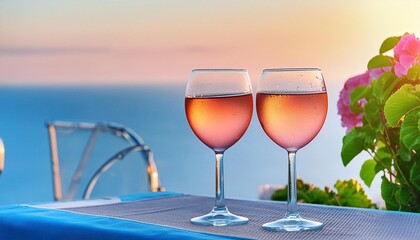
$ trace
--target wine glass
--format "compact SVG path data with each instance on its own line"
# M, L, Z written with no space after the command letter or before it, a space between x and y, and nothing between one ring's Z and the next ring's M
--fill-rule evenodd
M327 92L321 70L317 68L286 68L282 69L267 69L263 70L260 80L256 100L257 113L259 121L263 129L270 139L288 152L288 187L287 210L285 215L282 219L262 225L264 229L274 231L292 231L313 230L322 228L323 224L319 222L303 219L298 212L297 203L296 180L296 152L314 139L322 127L326 117L328 105Z
M235 215L229 212L224 201L224 184L223 161L223 153L240 139L247 129L252 118L253 106L252 88L247 71L244 69L194 69L191 74L186 88L185 99L185 107L187 119L190 126L195 134L203 143L214 151L216 156L216 180L215 205L212 211L208 214L191 219L192 223L200 225L226 226L244 224L248 222L247 218Z

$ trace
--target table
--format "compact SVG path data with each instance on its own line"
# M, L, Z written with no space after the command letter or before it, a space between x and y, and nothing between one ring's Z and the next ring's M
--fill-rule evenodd
M12 205L0 207L0 239L149 239L319 239L420 239L420 214L379 210L363 209L306 204L299 204L299 212L306 218L320 221L325 224L324 228L316 231L294 232L272 232L261 229L262 224L282 217L286 209L285 202L240 200L230 199L226 200L227 205L232 212L249 218L250 222L245 225L225 227L215 227L197 226L190 223L190 218L209 212L214 203L212 198L169 192L159 192L157 193L145 193L105 199L32 205Z

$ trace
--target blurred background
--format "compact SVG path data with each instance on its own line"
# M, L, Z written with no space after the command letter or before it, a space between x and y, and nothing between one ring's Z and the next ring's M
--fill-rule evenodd
M341 140L345 133L341 125L336 106L339 92L347 78L365 72L368 60L377 54L382 41L388 37L401 35L407 32L420 36L420 1L360 0L345 2L329 0L311 1L230 1L96 0L83 1L11 0L0 0L0 135L6 147L5 169L0 178L0 204L52 201L52 181L47 131L44 125L45 120L95 121L114 121L125 125L138 132L154 152L163 185L170 191L212 196L214 191L214 154L196 138L188 126L184 111L184 90L190 71L195 68L247 68L255 91L261 71L265 68L288 67L318 67L322 69L329 93L329 113L323 128L317 138L298 153L298 177L318 186L332 186L339 179L359 178L360 167L367 156L360 156L345 168L340 160ZM274 144L263 132L255 114L249 129L240 141L225 153L225 189L227 198L258 199L260 187L265 184L284 185L287 181L286 152ZM376 202L381 202L379 180L375 179L370 189L365 187L368 194Z

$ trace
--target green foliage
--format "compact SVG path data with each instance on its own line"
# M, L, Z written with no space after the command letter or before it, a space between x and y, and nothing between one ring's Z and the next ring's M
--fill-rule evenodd
M414 81L418 79L420 79L420 66L416 66L416 65L412 67L408 70L407 75L407 79L413 81Z
M420 85L413 86L409 84L405 84L399 89L390 97L386 103L384 110L385 116L388 123L391 127L395 127L403 117L404 117L409 113L417 109L418 111L420 108Z
M359 102L359 100L369 97L371 93L371 89L370 85L365 85L367 86L359 86L354 89L350 94L350 107L352 111L356 114L360 113L364 110L360 107Z
M382 127L381 117L382 117L381 113L379 110L381 106L380 102L374 99L369 101L364 105L363 109L364 119L373 129L376 132L380 131Z
M382 55L378 55L374 57L368 62L368 69L378 68L381 67L387 67L392 65L391 58L387 56Z
M361 152L367 152L371 157L361 166L360 177L366 185L370 186L374 178L381 172L381 193L388 209L394 210L420 212L420 66L417 62L409 68L406 76L399 77L394 74L393 67L396 61L394 57L383 55L394 48L401 37L392 37L385 40L381 46L379 54L371 59L368 64L368 69L383 67L391 67L391 70L387 71L368 85L355 88L350 94L350 108L354 114L363 113L362 127L355 127L343 137L341 156L345 167ZM364 102L362 106L358 103L362 100Z
M397 44L401 38L402 37L389 37L383 42L380 48L379 53L382 54L394 48Z
M297 179L297 197L299 202L318 204L341 206L357 207L368 208L376 208L376 205L368 198L363 189L360 183L353 179L345 181L338 180L334 186L336 191L331 190L327 187L323 190L311 184L304 183L302 179ZM278 190L272 195L272 200L287 201L287 186Z
M365 135L361 128L353 128L343 139L343 145L341 153L341 156L344 166L347 166L354 157L355 157L364 150L364 143Z
M420 162L417 158L417 160L414 164L413 168L411 169L410 176L410 180L413 184L414 188L415 186L416 191L420 191Z
M420 149L420 130L418 127L418 123L420 120L420 109L418 109L406 115L406 117L404 121L401 125L401 140L407 149L412 151L418 149L416 150Z
M375 167L375 170L377 174L380 171L391 171L392 163L392 156L387 147L379 147L375 152L374 159L380 159L380 161L376 161L377 163Z
M377 169L377 163L375 160L371 159L365 161L361 168L360 175L360 176L364 182L369 188L376 174L380 171L378 167Z
M390 210L398 210L398 203L395 197L396 196L397 186L398 185L393 184L384 176L382 177L381 192L382 198L383 198L386 204L386 208Z
M345 181L338 180L334 186L337 190L336 200L339 206L364 207L362 208L376 208L376 205L372 203L371 199L368 198L363 189L360 183L354 179L349 180Z
M397 78L397 76L392 72L386 72L380 76L377 80L373 80L372 84L373 92L373 96L380 101L381 104L385 103L386 99L388 99L397 83L398 83Z

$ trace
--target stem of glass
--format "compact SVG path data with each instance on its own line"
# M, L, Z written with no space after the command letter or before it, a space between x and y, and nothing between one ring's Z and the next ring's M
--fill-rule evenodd
M294 152L288 151L288 190L287 207L287 211L286 216L295 215L299 215L297 207L297 199L296 178L296 152Z
M223 152L216 152L216 179L215 204L215 208L220 209L221 209L225 208L224 195L224 180L223 161Z

